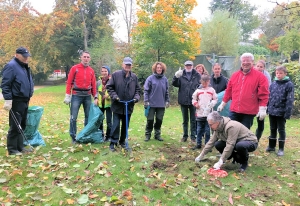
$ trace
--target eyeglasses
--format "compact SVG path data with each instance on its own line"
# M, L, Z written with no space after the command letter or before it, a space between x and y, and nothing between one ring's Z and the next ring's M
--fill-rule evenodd
M126 64L126 66L133 66L130 64Z
M214 122L216 123L214 123L209 124L208 122L208 124L210 127L218 122Z

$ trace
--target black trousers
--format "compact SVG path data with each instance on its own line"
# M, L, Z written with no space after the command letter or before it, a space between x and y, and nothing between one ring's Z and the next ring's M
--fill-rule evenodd
M252 152L255 151L258 145L258 143L257 142L249 141L241 141L237 142L234 148L235 153L236 151L236 156L239 156L239 161L237 162L243 164L248 162L249 154L248 152ZM216 142L215 143L215 148L221 153L223 153L223 151L226 146L226 142L221 140Z
M7 147L8 151L10 154L23 151L24 146L24 142L23 137L21 134L20 129L25 130L27 117L28 109L28 105L29 101L25 101L13 100L12 105L11 111L9 113L9 128L7 136ZM14 119L11 113L12 111L16 119ZM19 124L20 126L22 128L19 128Z

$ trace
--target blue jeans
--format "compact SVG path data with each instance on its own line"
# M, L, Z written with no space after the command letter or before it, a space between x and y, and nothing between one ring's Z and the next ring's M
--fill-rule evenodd
M106 118L106 122L107 126L105 135L106 133L106 138L110 138L111 136L112 119L112 112L110 107L106 108L100 108L100 109L103 113L104 114L105 112ZM99 128L102 132L102 135L104 135L103 128L103 121L102 121Z
M253 120L256 115L253 115L238 113L230 111L229 114L229 118L232 120L238 121L239 122L245 126L249 129L250 129L253 124Z
M188 138L188 132L189 120L190 122L190 129L191 139L196 139L196 135L195 120L195 107L192 105L181 105L181 109L183 121L183 138L186 139Z
M88 122L88 119L91 102L91 96L84 96L72 95L70 110L70 136L71 136L73 140L75 140L77 131L77 120L78 114L81 104L83 105L85 118L84 121L84 125L86 126Z
M205 144L209 141L210 137L210 128L207 121L205 120L203 121L197 121L197 145L201 145L202 143L202 138L205 133Z
M124 144L125 142L126 136L126 132L128 132L128 127L127 129L126 126L126 115L113 113L113 123L111 133L111 143L115 143L115 144L119 142L120 144ZM128 114L128 126L129 128L129 125L131 114ZM120 134L120 121L122 121L121 133L121 137ZM120 139L119 137L120 135Z

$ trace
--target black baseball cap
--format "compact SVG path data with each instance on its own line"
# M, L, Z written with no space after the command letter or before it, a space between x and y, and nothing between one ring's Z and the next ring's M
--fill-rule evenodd
M17 54L21 54L23 57L27 57L31 56L31 55L27 49L23 47L18 47L20 48L17 48L16 52Z

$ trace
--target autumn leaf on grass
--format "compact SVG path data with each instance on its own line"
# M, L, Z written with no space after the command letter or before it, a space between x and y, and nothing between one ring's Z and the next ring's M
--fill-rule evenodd
M282 199L282 204L285 206L290 206L290 204L288 204L283 200Z
M130 190L126 190L121 194L124 196L132 196L132 192Z
M146 203L149 203L149 198L147 196L143 195L143 198Z
M89 197L91 199L93 199L99 196L100 195L94 194L90 194Z
M219 195L215 195L217 196L214 198L209 198L212 202L213 203L217 201L215 200L217 200Z
M72 205L76 202L72 199L67 199L66 202L67 200L67 204Z
M232 194L230 192L228 200L229 201L232 206L233 204Z

